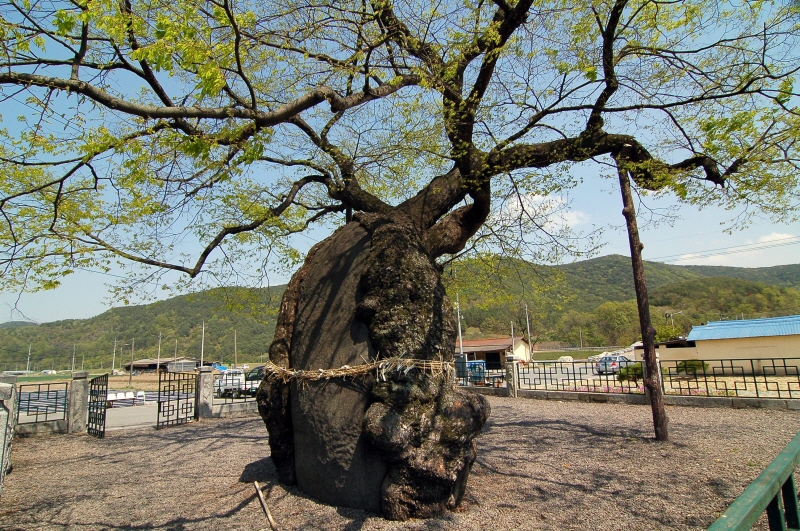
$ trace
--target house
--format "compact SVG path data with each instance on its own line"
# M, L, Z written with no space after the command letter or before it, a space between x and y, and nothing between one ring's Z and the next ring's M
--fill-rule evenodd
M746 320L717 321L694 327L686 339L661 343L657 345L657 355L662 362L677 360L702 360L706 362L719 362L713 365L738 367L747 372L761 373L764 369L773 370L777 367L800 367L800 315L782 317Z
M463 351L466 361L482 360L486 362L486 369L500 369L504 368L506 357L512 355L517 359L526 362L530 361L530 351L528 342L522 335L514 338L508 337L492 338L473 340L463 340ZM461 352L458 340L456 342L456 357L460 357Z

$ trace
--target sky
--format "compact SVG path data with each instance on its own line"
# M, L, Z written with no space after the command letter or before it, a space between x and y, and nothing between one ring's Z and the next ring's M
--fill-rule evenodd
M646 209L637 204L641 238L644 245L644 260L681 265L709 265L743 267L762 267L800 263L800 222L782 223L757 218L747 229L725 233L726 223L738 213L714 208L700 211L693 207L683 207L674 223L651 224L647 222L647 210L664 208L674 204L671 200L655 200L646 198ZM27 320L39 323L65 319L82 319L97 315L122 303L109 298L108 282L113 282L114 278L103 274L81 271L65 278L61 287L47 292L18 294L0 293L0 322ZM604 180L576 190L572 194L564 219L574 230L587 232L597 228L603 228L602 246L594 256L614 254L630 256L619 191L611 180ZM298 246L308 248L326 235L323 231L316 231L299 237ZM284 284L289 278L273 276L269 279L272 284Z

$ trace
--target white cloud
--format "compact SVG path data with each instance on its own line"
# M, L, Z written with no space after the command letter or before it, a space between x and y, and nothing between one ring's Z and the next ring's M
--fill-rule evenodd
M566 228L572 228L589 222L590 216L583 211L570 209L568 200L562 196L545 196L537 194L527 194L520 196L516 196L505 202L497 213L492 216L492 221L503 224L511 223L521 217L535 220L535 222L549 231L554 231Z

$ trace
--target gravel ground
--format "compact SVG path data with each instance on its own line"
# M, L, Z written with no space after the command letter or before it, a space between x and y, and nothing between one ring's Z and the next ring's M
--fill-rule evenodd
M0 529L149 530L260 530L269 528L251 482L261 481L280 530L482 530L486 529L605 530L706 529L737 495L755 478L800 429L800 413L789 411L669 407L671 443L654 443L649 406L548 401L489 397L493 409L491 418L479 441L479 456L472 473L464 502L458 511L436 519L389 522L371 513L319 504L293 488L279 486L269 456L265 430L260 418L216 419L162 430L142 429L110 432L104 441L81 435L16 440L13 452L15 468L6 481L0 505Z

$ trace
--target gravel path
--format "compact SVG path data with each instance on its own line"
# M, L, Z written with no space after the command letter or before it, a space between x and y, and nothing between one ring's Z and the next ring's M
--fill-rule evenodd
M258 417L210 420L162 430L143 429L109 432L105 441L79 435L17 440L13 452L15 468L6 481L0 505L0 529L17 530L235 530L269 529L251 482L263 482L271 510L281 530L483 530L487 529L604 530L705 529L800 429L800 413L791 411L715 409L668 407L672 443L652 442L650 407L489 397L493 409L491 420L479 440L479 455L460 511L436 519L394 523L361 511L320 505L297 491L277 485L274 469L268 458L265 427Z

